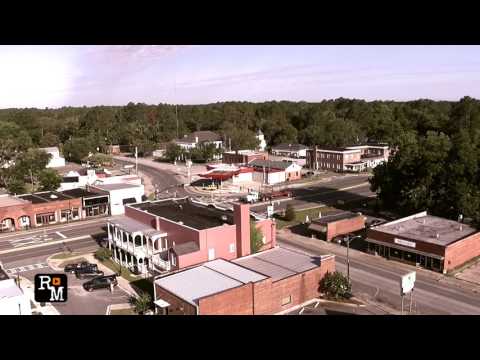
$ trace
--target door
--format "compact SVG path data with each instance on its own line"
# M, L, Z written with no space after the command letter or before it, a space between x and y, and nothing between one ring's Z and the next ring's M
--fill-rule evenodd
M215 258L215 250L214 248L210 248L208 251L208 258L209 262L210 260L214 260Z
M419 258L419 262L421 267L426 267L426 257L422 255L420 255Z

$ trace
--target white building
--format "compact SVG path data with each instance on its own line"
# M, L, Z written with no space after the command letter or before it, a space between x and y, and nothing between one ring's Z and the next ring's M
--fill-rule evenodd
M306 156L306 152L308 148L307 146L300 144L289 144L285 143L283 144L279 144L273 147L271 151L272 155L280 156L284 156L292 158L305 158Z
M131 203L139 203L143 201L142 197L145 195L144 189L144 185L135 185L123 183L116 184L107 184L95 185L91 187L93 188L109 194L110 198L110 215L120 215L125 213L124 205Z
M30 300L28 297L16 283L14 279L0 280L0 315L31 315L32 313L30 302Z
M131 175L127 174L123 175L111 176L98 176L96 169L85 169L83 175L76 171L71 171L65 175L59 189L56 191L62 191L74 189L84 187L90 185L116 184L123 183L134 185L142 185L142 179L136 175ZM108 175L107 170L103 171Z
M222 139L220 135L214 132L210 131L197 131L185 136L183 138L175 140L175 143L183 149L188 150L195 148L200 145L214 144L216 148L223 148L223 143Z
M262 151L264 151L267 145L266 142L264 135L261 130L258 130L257 134L256 135L257 140L259 140L259 145L257 146L257 150Z
M253 180L265 184L272 185L284 182L297 180L301 178L301 166L291 161L276 161L256 159L248 163L248 166L254 169Z
M58 148L59 147L48 147L46 148L41 148L38 150L42 150L49 154L53 155L52 156L49 162L46 167L49 168L65 167L65 160L64 158L60 156L60 152Z

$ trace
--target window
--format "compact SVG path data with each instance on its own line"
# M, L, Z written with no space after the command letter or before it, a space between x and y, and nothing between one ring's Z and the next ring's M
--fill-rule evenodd
M236 244L233 243L229 244L229 251L230 253L234 253L235 251L235 245Z
M79 218L79 209L77 208L73 208L72 211L72 218L74 219Z
M171 264L174 266L176 266L176 257L173 253L171 257Z
M68 220L69 218L69 216L70 210L66 209L67 210L61 210L61 216L60 221L62 221L63 222Z
M290 304L292 301L291 295L289 295L289 296L282 299L282 306L284 306Z

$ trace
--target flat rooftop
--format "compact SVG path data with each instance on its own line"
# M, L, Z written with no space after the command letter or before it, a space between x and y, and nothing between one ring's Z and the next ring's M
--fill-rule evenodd
M311 220L312 223L318 224L325 225L329 223L342 220L355 218L360 216L362 216L357 213L349 212L339 212L328 215L324 215L320 218L314 219Z
M34 204L66 200L70 200L74 197L61 193L61 192L48 191L46 192L20 195L17 197L31 202Z
M399 238L403 238L445 246L473 234L477 232L478 230L466 224L451 220L429 215L424 212L374 227L371 229L378 231L398 236Z
M20 296L24 295L23 294L22 290L17 286L14 279L9 279L1 281L0 282L0 300L4 299L5 298L10 298Z
M182 198L177 200L172 199L147 202L131 205L132 207L140 209L147 212L167 219L176 222L183 222L184 225L200 230L220 226L224 224L234 225L234 219L233 212L227 210L223 210L195 203L186 198Z
M317 267L320 266L321 257L315 256L310 256L299 252L279 247L273 249L264 251L251 256L241 258L231 261L234 263L242 266L246 268L269 277L274 281L280 280L293 275L298 274Z
M200 298L208 296L241 286L247 283L260 281L266 279L267 277L256 272L222 259L218 259L207 262L202 265L175 273L156 280L155 283L175 295L191 303L197 304Z
M24 205L27 203L26 202L12 196L6 195L0 195L0 207L6 207L18 205Z
M125 183L116 183L112 184L104 184L94 185L94 187L102 190L109 191L118 190L122 190L134 188L140 188L141 186L142 185L137 185Z
M93 192L85 190L87 189L80 188L77 188L73 189L62 191L62 194L73 197L74 198L89 197L97 196L102 195L94 192Z

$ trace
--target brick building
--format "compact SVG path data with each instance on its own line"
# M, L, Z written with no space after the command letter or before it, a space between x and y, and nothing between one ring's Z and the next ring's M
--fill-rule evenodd
M277 314L319 296L319 283L326 273L335 271L335 257L331 255L318 257L308 256L298 252L277 247L273 249L230 261L223 259L216 259L195 267L157 278L154 282L154 295L156 311L163 314L184 315L260 315Z
M309 226L309 230L320 235L323 240L330 241L339 235L343 235L365 229L365 217L358 213L346 212L338 212L340 213L331 214L312 220Z
M125 215L109 218L107 226L108 230L109 246L113 253L113 259L120 264L143 273L159 273L183 268L218 258L233 259L250 254L250 222L253 221L255 225L263 234L263 248L267 249L275 246L275 222L270 219L255 219L250 215L249 204L234 204L233 211L222 208L199 203L188 198L179 198L140 203L125 206Z
M21 230L53 224L56 224L100 216L108 215L109 209L109 195L102 194L79 188L65 191L64 192L50 191L14 196L6 194L0 196L0 231L10 231Z
M338 172L350 171L357 172L363 171L369 168L374 168L379 164L388 161L390 153L389 146L385 144L368 144L345 147L317 147L307 150L306 159L306 167L315 170L326 170Z
M430 215L426 211L367 229L368 250L371 253L402 262L445 273L458 267L475 257L480 256L480 231L466 224Z
M248 150L241 150L239 151L231 151L223 153L223 163L228 164L235 164L244 165L254 160L268 160L268 153L259 152L255 152Z

